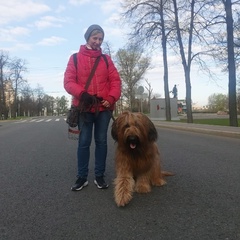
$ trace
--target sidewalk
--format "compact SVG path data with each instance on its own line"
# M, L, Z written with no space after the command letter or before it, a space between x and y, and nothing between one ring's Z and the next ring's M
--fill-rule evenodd
M222 126L212 125L198 124L190 123L174 122L170 122L162 120L151 120L157 128L158 127L162 127L172 129L188 131L201 133L215 135L230 137L236 138L240 138L240 127Z

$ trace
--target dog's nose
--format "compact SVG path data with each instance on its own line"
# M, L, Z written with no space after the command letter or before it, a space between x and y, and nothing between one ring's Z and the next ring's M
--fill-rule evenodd
M128 136L128 141L136 141L136 136L132 135L133 136Z
M127 137L127 142L129 145L131 149L135 149L137 146L139 142L139 141L138 137L134 135L131 135Z

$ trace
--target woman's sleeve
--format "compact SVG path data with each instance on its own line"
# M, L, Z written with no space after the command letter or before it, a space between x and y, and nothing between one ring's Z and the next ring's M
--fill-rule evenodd
M81 94L84 90L78 83L77 80L77 70L74 64L73 58L73 54L69 59L64 75L64 87L67 92L71 95L77 98L79 98Z
M107 56L109 65L108 73L109 71L109 78L110 86L109 97L105 100L107 100L112 104L116 102L117 102L121 95L121 80L118 72L114 64L109 56Z

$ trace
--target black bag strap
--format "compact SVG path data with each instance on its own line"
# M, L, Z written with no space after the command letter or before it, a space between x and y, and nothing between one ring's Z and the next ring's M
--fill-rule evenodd
M88 78L85 86L85 90L87 90L90 84L92 78L96 70L98 64L100 60L101 56L103 56L105 63L106 61L107 67L108 69L108 62L106 56L103 54L99 56L98 55L97 59L96 59L93 67ZM74 64L77 71L77 53L74 53L73 56Z
M94 74L98 64L100 60L101 56L98 56L97 59L96 59L93 67L88 78L85 86L85 90L87 90L90 84L92 78Z
M102 56L106 64L108 70L108 66L109 66L107 58L105 54L102 54Z
M77 53L74 53L73 56L74 64L77 71Z
M77 53L74 53L73 56L74 63L76 70L77 68ZM109 66L107 58L105 54L100 55L102 56L106 64L108 70L108 66Z

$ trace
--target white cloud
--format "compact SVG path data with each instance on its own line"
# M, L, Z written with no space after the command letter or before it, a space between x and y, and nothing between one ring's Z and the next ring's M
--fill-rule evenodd
M111 12L118 12L122 9L119 6L119 2L115 0L108 0L101 2L101 4L100 8L101 8L103 12L104 13L106 13L107 14Z
M18 43L11 49L16 52L17 51L19 50L24 51L22 50L27 51L33 50L32 49L32 45L30 44L20 43Z
M65 11L66 7L65 9L65 6L61 5L59 5L55 11L56 13L60 13L64 11Z
M22 36L26 36L29 35L29 29L22 27L8 27L10 28L0 29L0 42L2 41L7 42L11 42L16 41L16 37Z
M45 16L40 19L40 20L35 22L35 26L39 29L41 29L51 27L61 27L63 22L67 22L65 20L51 16Z
M45 38L39 42L38 41L38 45L48 46L52 46L60 44L62 42L66 41L66 39L59 37L53 36L49 38Z
M19 43L15 43L17 44L10 46L12 47L5 47L1 48L2 50L12 53L14 52L15 53L19 51L28 51L32 50L32 46L31 44Z
M35 15L44 13L50 10L49 6L46 5L41 3L37 3L31 0L13 0L9 1L1 1L0 4L1 13L0 16L0 25L6 24L10 22L18 20L22 20Z
M104 22L110 25L117 24L119 24L121 20L121 16L117 13L113 13L110 17L105 20Z
M76 6L82 5L90 3L91 4L93 4L97 6L102 10L104 14L107 14L111 12L115 11L115 12L119 10L119 1L115 0L103 0L99 1L85 0L69 0L69 4Z
M92 2L92 0L69 0L69 3L76 6L77 5L81 5Z

